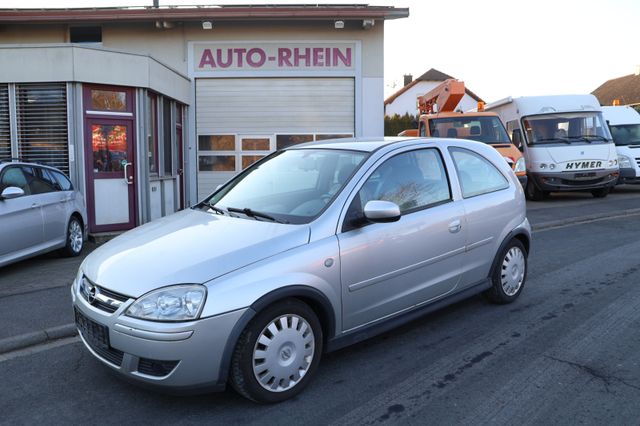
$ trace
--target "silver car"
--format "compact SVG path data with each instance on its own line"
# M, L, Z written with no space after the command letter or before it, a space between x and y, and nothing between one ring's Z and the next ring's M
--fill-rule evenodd
M530 237L523 190L512 170L496 150L482 143L449 139L395 139L347 140L305 144L278 151L242 172L198 205L123 234L91 253L82 264L71 290L78 329L86 348L98 359L130 380L174 391L221 389L229 382L243 396L259 402L280 402L302 391L316 371L322 354L355 343L446 305L481 292L497 303L511 303L522 291L526 276Z
M87 234L87 218L84 198L74 187L65 174L58 169L40 164L9 160L0 162L0 267L28 257L55 250L66 256L76 256L80 254Z

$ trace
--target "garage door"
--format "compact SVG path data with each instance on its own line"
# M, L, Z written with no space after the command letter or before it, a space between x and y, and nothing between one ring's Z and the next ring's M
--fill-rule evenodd
M200 199L243 169L274 150L299 143L336 137L350 137L354 135L354 78L246 78L242 79L197 79L196 84L196 126L198 137L198 195Z

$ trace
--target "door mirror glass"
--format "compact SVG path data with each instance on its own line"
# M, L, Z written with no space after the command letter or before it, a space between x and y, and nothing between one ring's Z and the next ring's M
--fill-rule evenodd
M522 143L522 135L520 129L514 129L512 135L512 143L521 151L523 150Z
M381 223L394 222L399 220L401 216L399 205L389 201L377 200L373 200L366 203L364 210L364 215L368 221L376 223Z
M6 187L2 192L0 196L1 199L8 199L17 198L22 196L25 195L24 191L21 189L17 187Z

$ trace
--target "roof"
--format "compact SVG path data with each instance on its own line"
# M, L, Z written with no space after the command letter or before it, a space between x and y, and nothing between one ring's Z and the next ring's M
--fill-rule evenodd
M416 139L415 137L411 138L403 137L382 137L350 138L346 138L321 141L304 143L295 145L288 148L290 150L310 148L329 149L340 149L358 151L371 152L383 146L408 140Z
M640 75L632 74L629 75L609 80L600 86L591 93L598 98L601 105L612 105L614 99L619 99L623 105L629 105L640 104Z
M123 7L85 8L31 9L0 9L0 23L29 23L33 24L82 22L83 23L160 21L200 21L205 19L233 21L240 20L246 21L273 20L344 20L377 19L385 20L409 17L409 9L386 6L371 6L359 4L347 5L302 5L263 5L203 6Z
M451 76L433 68L431 68L426 72L419 77L415 79L390 96L384 101L384 105L387 105L393 102L400 96L420 82L423 81L439 82L444 81L448 79L455 78ZM465 87L465 93L479 102L483 101L480 97Z

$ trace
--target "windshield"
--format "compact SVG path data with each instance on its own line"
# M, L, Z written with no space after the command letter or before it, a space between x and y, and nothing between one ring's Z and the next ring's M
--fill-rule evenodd
M434 137L446 137L460 139L469 139L491 144L509 144L511 143L504 127L499 118L495 116L467 116L461 115L460 117L439 118L429 119L430 134Z
M355 151L322 149L296 149L281 151L249 168L216 193L201 203L201 207L211 209L220 215L229 212L233 215L239 214L259 220L271 220L279 222L299 224L309 222L320 214L339 192L369 153Z
M611 137L600 112L582 112L580 113L563 113L547 114L535 116L530 116L523 118L523 124L525 131L528 145L547 144L574 144L597 143L610 143Z
M615 145L623 146L630 145L640 145L640 124L633 124L629 125L622 125L610 126L611 135L612 135Z

